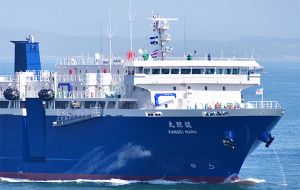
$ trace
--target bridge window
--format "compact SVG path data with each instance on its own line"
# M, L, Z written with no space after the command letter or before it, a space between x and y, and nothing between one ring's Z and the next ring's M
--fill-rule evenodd
M150 68L144 68L144 74L150 74Z
M235 68L236 69L232 69L232 74L236 74L235 75L239 74L239 69Z
M176 91L176 86L173 86L173 90Z
M153 68L152 70L152 74L160 74L160 69L156 68Z
M227 90L226 89L224 85L223 87L223 91Z
M136 74L141 74L143 71L143 67L137 67L135 70ZM119 71L118 69L118 73L119 75Z
M170 70L168 69L162 69L161 72L161 74L169 74L170 72Z
M216 72L218 74L223 74L223 69L222 68L218 68Z
M215 73L215 69L213 68L206 68L205 70L205 74L214 74Z
M203 74L204 73L204 69L192 69L192 74Z
M179 69L171 69L171 74L179 74Z
M181 70L181 74L190 74L191 73L191 69L182 68Z
M226 69L225 74L231 74L231 69Z
M206 87L205 85L205 91L209 90L208 89L207 85Z
M248 74L248 69L246 68L241 68L240 71L240 73L245 75Z

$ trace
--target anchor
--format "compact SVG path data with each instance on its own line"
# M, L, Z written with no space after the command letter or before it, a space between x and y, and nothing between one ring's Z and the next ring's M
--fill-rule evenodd
M224 137L225 137L222 141L223 145L226 147L230 147L232 149L236 148L235 147L235 145L233 135L234 137L233 132L228 130L229 131L224 131Z
M259 137L258 138L259 140L265 143L266 143L265 146L266 147L268 148L271 144L275 138L269 133L271 132L266 131L262 133L261 133Z

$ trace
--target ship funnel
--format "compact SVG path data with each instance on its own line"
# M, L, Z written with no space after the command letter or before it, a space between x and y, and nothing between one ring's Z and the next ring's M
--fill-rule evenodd
M224 140L223 138L222 142L225 147L229 147L233 149L235 148L234 138L234 134L233 131L227 130L228 131L224 131Z
M264 147L269 147L275 138L271 136L273 135L270 134L270 132L266 131L262 133L261 133L259 137L258 138L259 140L267 144L264 145L266 146Z
M34 41L34 37L30 34L26 39L26 41L10 41L15 44L15 60L14 71L17 72L26 72L26 70L36 71L36 74L40 69L41 71L41 66L39 48L39 43Z

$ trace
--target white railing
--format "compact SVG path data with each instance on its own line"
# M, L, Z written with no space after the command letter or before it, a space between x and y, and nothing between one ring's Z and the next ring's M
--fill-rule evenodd
M63 99L72 99L89 98L105 98L105 94L102 92L94 92L96 93L92 92L57 92L56 94L56 98Z
M85 81L86 77L83 75L57 75L57 77L56 78L58 82L81 82Z
M217 57L215 58L211 58L210 61L255 61L255 59L253 58L239 58L233 57L229 58ZM178 61L187 60L187 57L164 57L164 60L171 61ZM207 61L209 60L208 57L192 57L192 59L188 61L199 61L199 60L203 61ZM145 60L141 57L135 57L134 60L139 61L147 61L151 59L147 60ZM151 60L152 61L161 61L161 59L152 59Z
M190 75L150 75L138 74L134 76L134 83L137 84L176 84L181 83L179 84L186 83L205 83L222 84L226 83L233 84L259 84L260 80L260 76L253 76L249 77L246 75L227 75L229 76L223 75L194 75L196 76Z
M107 65L109 64L109 60L104 58L96 59L94 57L84 56L77 56L73 57L61 59L58 59L56 62L56 66L73 65ZM112 64L116 65L117 64L122 64L122 59L117 57L114 57L112 61Z
M15 78L15 76L11 75L0 75L0 82L13 82Z
M53 126L59 127L70 124L83 121L83 120L87 120L96 117L100 117L103 113L103 109L100 107L93 107L88 110L85 110L83 113L82 111L78 112L74 112L74 109L72 112L64 111L59 114L55 122L53 122Z
M281 107L277 101L249 101L248 103L247 101L247 105L246 103L248 110L249 108L258 109L276 109L281 108Z

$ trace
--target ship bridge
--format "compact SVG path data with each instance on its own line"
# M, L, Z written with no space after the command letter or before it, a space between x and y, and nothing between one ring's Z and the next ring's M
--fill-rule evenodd
M260 81L261 73L263 68L252 58L222 58L218 59L198 58L189 59L185 58L166 58L163 60L145 60L137 58L124 64L127 70L125 77L125 85L138 87L142 89L146 89L150 92L151 100L155 105L167 108L171 107L175 108L182 107L194 107L201 103L201 106L219 103L227 104L228 103L242 103L241 91L246 88L253 86L260 85ZM169 102L169 103L162 105L158 99L163 99L163 102ZM165 95L167 96L158 98L158 94Z

